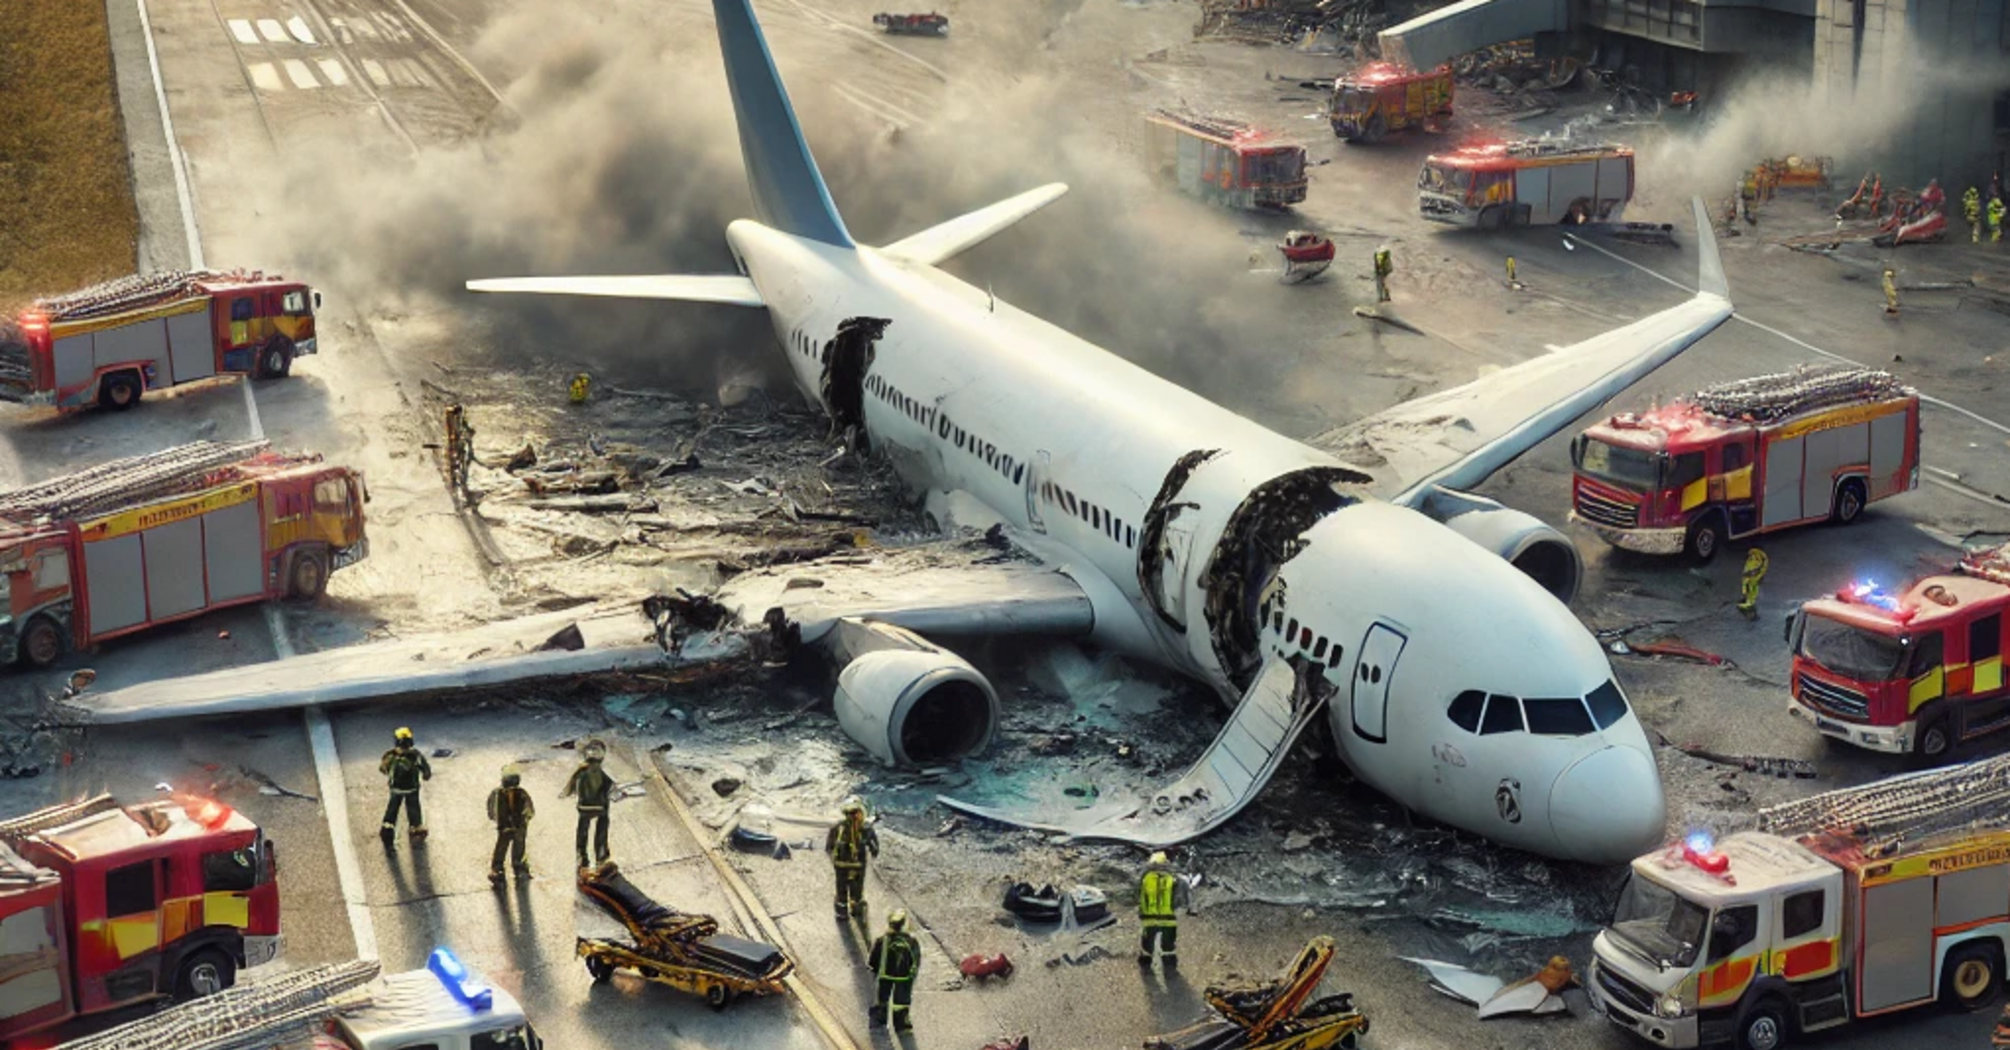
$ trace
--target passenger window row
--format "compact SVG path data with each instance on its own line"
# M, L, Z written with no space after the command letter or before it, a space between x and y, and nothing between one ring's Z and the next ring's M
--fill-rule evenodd
M864 380L867 391L904 414L927 430L931 429L943 440L952 442L957 448L979 458L1013 485L1024 484L1024 465L992 444L963 429L947 417L939 415L935 407L927 405L895 388L881 376L872 373Z
M1280 601L1275 609L1271 600L1266 599L1260 609L1260 622L1268 621L1272 629L1280 634L1285 645L1307 654L1315 661L1323 661L1327 668L1337 668L1343 659L1343 646L1337 642L1332 642L1323 634L1316 635L1309 625L1301 625L1295 617L1287 621Z
M1473 690L1463 692L1453 699L1447 710L1449 720L1465 730L1482 736L1525 731L1536 735L1577 736L1608 728L1626 715L1629 706L1615 682L1608 681L1583 698L1522 698Z
M1135 549L1137 540L1135 528L1106 509L1076 497L1074 493L1051 481L1041 483L1040 494L1044 501L1099 530L1107 537L1131 549Z

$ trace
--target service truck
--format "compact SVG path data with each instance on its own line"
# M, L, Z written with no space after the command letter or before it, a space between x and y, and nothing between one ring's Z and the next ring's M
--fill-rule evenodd
M1453 114L1454 84L1451 68L1442 65L1428 72L1416 72L1386 61L1365 65L1352 75L1336 78L1330 102L1329 121L1335 135L1350 143L1378 143L1386 134L1422 125Z
M1892 593L1870 578L1854 582L1832 595L1803 603L1787 622L1792 661L1790 712L1827 737L1875 751L1911 754L1927 764L1943 761L1957 744L2010 727L2010 690L2005 687L2002 653L2010 637L2005 614L2010 608L2010 545L1966 554L1953 573L1929 575Z
M319 456L274 454L264 442L199 442L108 463L0 495L0 660L44 668L68 651L222 607L277 598L319 599L330 574L367 557L361 474L344 467L324 464Z
M2002 987L2006 944L2010 942L2010 757L1846 788L1761 811L1758 828L1715 841L1703 830L1633 862L1611 923L1595 938L1586 987L1591 1002L1610 1022L1662 1047L1680 1049L1733 1042L1742 1050L1779 1050L1800 1035L1940 1001L1967 1011L1986 1005Z
M314 313L321 296L306 285L259 272L197 270L130 276L58 297L40 299L13 320L16 338L0 338L0 399L72 410L94 405L120 410L132 408L144 392L232 373L267 378L287 376L296 357L318 352Z
M1511 226L1620 222L1634 192L1634 155L1631 149L1615 145L1530 140L1478 144L1426 158L1418 180L1420 213L1425 220L1491 230Z
M1688 553L1703 563L1714 557L1723 542L1817 521L1854 522L1868 504L1916 488L1919 483L1919 395L1885 372L1842 366L1805 368L1721 384L1645 412L1617 414L1584 430L1573 445L1573 507L1570 518L1619 548L1654 554Z
M1177 114L1161 109L1147 117L1153 163L1183 191L1208 201L1246 209L1287 207L1307 199L1306 148L1247 124L1222 118Z
M169 996L187 999L230 988L240 969L270 963L280 948L280 907L273 845L250 820L217 800L177 796L123 806L106 794L0 822L0 1044L52 1028L70 1019Z

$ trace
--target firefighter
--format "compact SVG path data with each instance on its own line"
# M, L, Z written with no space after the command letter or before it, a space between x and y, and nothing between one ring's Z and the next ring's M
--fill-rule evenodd
M1761 583L1769 567L1769 560L1762 550L1755 548L1748 553L1742 572L1742 600L1736 608L1748 620L1756 620L1758 597Z
M864 804L856 795L846 798L841 807L842 820L828 831L825 846L833 864L835 881L834 907L837 918L842 921L854 916L864 917L867 905L862 897L868 858L878 856L880 849L876 831L867 824Z
M1516 275L1517 271L1516 258L1510 254L1506 259L1505 265L1507 281L1507 285L1512 289L1518 287L1517 279Z
M404 805L410 838L417 844L426 837L420 798L421 781L430 780L432 774L428 760L414 745L413 733L409 728L401 727L394 732L394 747L383 754L380 763L380 773L386 775L389 789L389 800L383 816L380 836L386 847L393 847L397 816L400 805Z
M569 397L570 403L577 405L585 403L588 399L590 391L590 375L581 371L573 376L569 385Z
M1971 227L1971 243L1980 243L1981 219L1982 214L1979 190L1972 185L1963 194L1963 211L1964 217Z
M577 818L575 844L578 867L583 872L592 870L596 864L603 869L609 865L611 855L608 843L608 820L613 780L603 767L607 746L598 739L590 739L582 749L584 760L572 773L561 793L561 798L577 797ZM587 845L590 824L594 826L594 863L589 863Z
M2003 229L2006 207L2004 201L2000 198L1995 198L1988 204L1987 217L1991 243L2000 243L2003 236Z
M1378 304L1392 301L1388 291L1387 280L1393 271L1391 254L1389 248L1381 247L1374 252L1374 273Z
M1171 868L1165 852L1154 852L1139 882L1139 920L1142 929L1138 961L1141 966L1150 967L1155 951L1167 970L1177 969L1177 907L1185 889Z
M493 852L489 879L497 888L504 884L503 862L507 851L512 854L512 868L520 881L533 876L525 856L528 825L534 814L534 805L529 792L520 786L520 769L514 762L503 766L500 786L492 790L487 802L488 817L497 825L497 839Z
M870 948L866 966L876 974L876 1000L868 1012L871 1023L889 1023L894 1032L903 1033L912 1032L911 1009L913 986L921 958L920 945L914 936L905 931L907 916L904 910L895 909L888 915L886 932L876 939Z
M1883 269L1882 276L1882 286L1886 299L1885 314L1895 317L1899 312L1898 296L1895 281L1895 274L1893 269L1888 266Z

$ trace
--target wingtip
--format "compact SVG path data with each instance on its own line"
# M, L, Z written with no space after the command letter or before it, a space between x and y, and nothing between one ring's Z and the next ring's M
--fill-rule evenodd
M1697 235L1699 261L1698 288L1699 295L1710 295L1730 302L1730 292L1714 230L1704 200L1700 196L1692 198Z

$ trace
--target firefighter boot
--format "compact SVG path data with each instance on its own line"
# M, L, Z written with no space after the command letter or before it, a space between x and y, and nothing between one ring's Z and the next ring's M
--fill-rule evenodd
M416 845L422 845L428 834L428 830L422 826L414 826L409 829L409 836L412 842Z
M489 873L488 877L493 887L500 889L505 885L505 875L499 870L493 870Z
M386 850L395 851L396 847L395 836L395 828L389 824L384 824L380 830L380 838Z

